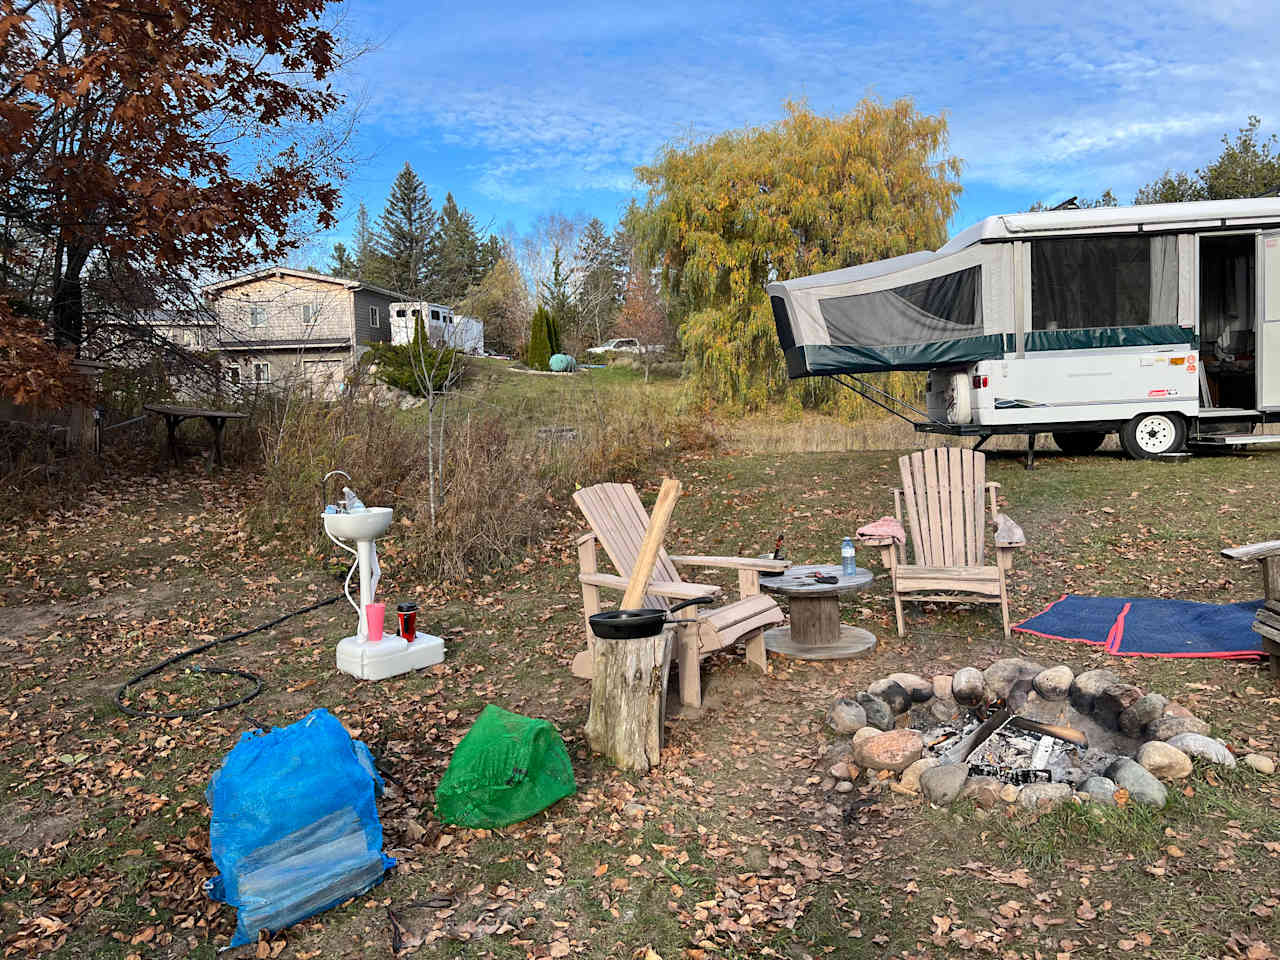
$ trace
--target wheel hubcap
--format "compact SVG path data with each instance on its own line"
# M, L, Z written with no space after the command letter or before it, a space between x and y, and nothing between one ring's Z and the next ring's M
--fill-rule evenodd
M1173 444L1176 434L1175 426L1169 418L1164 416L1150 416L1143 419L1138 425L1136 432L1137 443L1144 452L1154 454L1166 452Z

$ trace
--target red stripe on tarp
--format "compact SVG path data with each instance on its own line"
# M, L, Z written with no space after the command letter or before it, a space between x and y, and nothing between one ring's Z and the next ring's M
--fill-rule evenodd
M1190 652L1149 652L1117 650L1113 655L1121 657L1131 657L1192 659L1260 660L1266 656L1260 651Z
M1114 654L1118 653L1123 636L1124 628L1124 621L1127 614L1131 607L1131 603L1125 603L1112 626L1109 632L1106 644L1106 649L1108 653Z

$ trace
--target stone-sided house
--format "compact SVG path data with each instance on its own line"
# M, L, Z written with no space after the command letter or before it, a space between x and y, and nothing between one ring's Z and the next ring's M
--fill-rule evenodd
M317 395L332 397L370 344L391 341L391 303L406 300L403 294L357 280L346 279L281 267L272 267L205 286L209 307L219 320L219 343L229 381L241 383L280 384L298 381L309 384Z

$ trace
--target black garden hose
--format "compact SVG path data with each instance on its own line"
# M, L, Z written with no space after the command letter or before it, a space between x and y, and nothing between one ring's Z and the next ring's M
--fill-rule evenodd
M342 599L342 595L337 595L285 614L267 623L201 644L178 653L130 678L116 691L115 702L119 709L128 716L161 719L186 719L243 705L257 696L262 690L262 679L254 673L244 670L212 666L192 668L194 672L240 676L251 681L254 685L251 691L238 699L188 711L158 712L140 710L125 703L125 695L129 688L179 662L223 643L240 639L253 634L271 629L292 618L330 605Z

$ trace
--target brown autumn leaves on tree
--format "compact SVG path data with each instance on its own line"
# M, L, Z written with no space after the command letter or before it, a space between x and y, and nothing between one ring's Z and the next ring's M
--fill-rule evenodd
M624 300L615 328L619 336L636 338L644 351L637 356L637 360L642 364L647 382L652 365L660 358L661 354L648 348L656 346L665 346L671 337L667 312L647 272L637 265L633 265L624 295Z
M0 392L21 402L58 403L76 389L66 352L75 353L85 336L85 278L90 270L136 299L177 278L193 286L202 274L230 272L280 257L294 246L291 227L302 218L333 226L341 140L320 123L343 102L326 81L337 65L337 41L321 20L330 0L152 0L115 4L92 0L0 0L0 181L7 187L0 197ZM40 334L52 333L57 350Z

